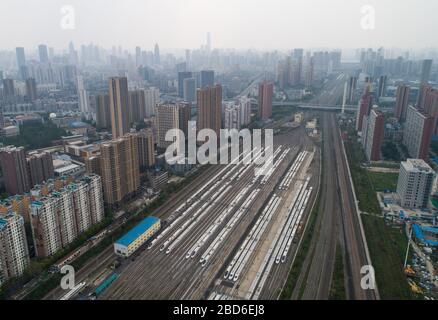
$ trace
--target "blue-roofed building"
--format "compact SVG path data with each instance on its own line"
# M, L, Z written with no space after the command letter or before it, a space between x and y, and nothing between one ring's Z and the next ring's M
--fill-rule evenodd
M160 219L156 217L148 217L144 219L137 225L114 243L114 250L117 255L124 257L128 257L138 249L142 245L147 241L156 233L160 230L161 224Z

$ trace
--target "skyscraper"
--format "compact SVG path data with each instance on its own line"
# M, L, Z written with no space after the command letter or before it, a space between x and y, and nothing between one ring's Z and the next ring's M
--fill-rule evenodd
M258 99L259 109L259 116L261 120L266 120L270 118L272 114L272 109L273 87L273 83L266 81L266 80L259 84L259 95Z
M157 130L157 147L164 149L173 143L172 141L166 141L165 138L167 132L172 129L180 129L180 116L178 106L174 104L161 104L156 106L156 110L155 112L156 118L155 118Z
M379 161L380 159L381 147L383 139L384 133L384 115L380 111L373 109L370 113L370 115L364 117L364 126L363 135L362 139L366 157L370 161Z
M397 87L396 98L395 116L400 120L398 121L404 122L406 119L408 104L409 100L410 88L409 86L402 84Z
M83 81L83 77L79 74L77 77L77 91L79 104L79 108L82 114L88 114L89 112L89 98L88 93L85 89Z
M185 78L183 84L183 97L185 101L189 102L193 102L197 99L195 98L196 94L196 79L194 78Z
M141 48L137 46L135 49L135 55L136 63L136 67L140 67L138 66L142 65L142 59Z
M189 130L188 123L191 118L191 103L187 102L179 102L177 105L179 117L179 128L183 131L186 138L188 137L188 128Z
M159 63L160 65L160 52L158 44L155 44L154 49L154 63L158 65Z
M100 176L92 174L70 183L58 181L60 184L51 182L44 185L40 185L32 190L34 199L30 205L30 220L35 248L37 257L45 257L52 256L73 242L79 235L87 230L94 224L98 223L104 219L104 212L102 186L102 180Z
M182 98L184 97L184 80L190 78L192 78L192 73L187 71L181 71L183 72L178 72L178 96Z
M130 123L135 123L143 121L145 117L145 94L144 90L135 90L133 91L129 91L129 105Z
M225 107L224 114L224 128L229 130L234 129L240 130L241 122L241 114L240 105L236 105L232 102L227 104Z
M385 75L381 75L379 79L378 88L378 98L380 98L384 96L386 90L387 76Z
M197 130L199 131L206 128L214 130L216 132L218 139L220 136L221 121L222 105L222 85L216 85L212 87L207 87L197 90L197 109L198 107Z
M423 113L412 106L409 106L408 108L406 121L404 130L403 139L403 143L407 148L409 155L414 158L419 159L427 160L428 158L429 148L434 128L434 118Z
M424 110L425 108L425 98L428 94L429 92L433 90L433 87L429 84L424 82L422 83L421 84L418 93L416 105L419 110Z
M26 82L26 95L29 100L29 101L33 101L37 99L37 89L36 82L34 78L27 78L25 84Z
M23 80L27 78L26 56L24 53L24 48L22 47L18 47L14 49L17 57L17 61L18 71L20 72L21 80Z
M111 128L111 116L109 99L109 95L107 94L100 94L96 96L96 122L97 128L102 129L102 128L109 129Z
M145 94L145 116L148 118L155 114L155 107L159 101L160 97L160 93L158 89L154 87L150 87L152 88L146 89L144 90Z
M22 47L17 47L16 50L16 56L18 69L20 69L20 67L26 66L26 61L24 48Z
M110 205L116 205L120 203L125 199L136 192L140 185L138 149L137 134L127 134L124 136L101 144L100 169L103 183L104 197L104 201Z
M23 147L8 146L0 149L0 163L3 173L5 184L6 192L12 195L22 194L30 190L30 185L27 168L25 151Z
M369 114L371 105L371 96L369 86L367 86L364 93L361 98L359 102L356 123L356 130L360 132L362 131L363 127L363 118Z
M422 61L421 74L420 81L423 82L428 82L430 77L431 70L433 61L432 59L426 59Z
M27 161L28 175L32 187L54 178L54 171L53 162L51 154L47 152L43 152L33 151L28 154L26 161Z
M15 95L15 90L14 81L13 79L7 78L8 79L3 79L3 96L6 97L11 97Z
M110 111L111 119L112 135L114 139L121 137L126 133L130 132L130 120L129 107L128 86L127 77L113 77L109 79L109 91Z
M21 216L13 212L5 214L0 213L0 287L3 282L11 278L21 276L28 265L30 261L25 231L24 220Z
M47 63L49 62L48 49L46 45L45 44L41 44L38 46L39 58L40 62L43 63Z
M201 70L200 79L200 83L201 81L200 87L203 88L207 86L212 87L214 84L214 76L215 78L214 70Z
M151 167L155 165L155 145L152 130L144 129L139 131L137 136L138 142L138 150L139 164L140 168L147 168Z

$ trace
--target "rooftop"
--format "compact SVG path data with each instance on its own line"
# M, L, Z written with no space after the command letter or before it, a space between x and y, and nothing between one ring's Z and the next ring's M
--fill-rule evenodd
M156 217L151 216L144 219L137 225L127 233L118 240L117 239L116 243L124 246L128 246L133 242L147 230L157 222L161 220L160 219Z
M402 161L402 165L407 171L416 172L435 173L435 172L424 160L420 159L407 159L407 161L403 162Z

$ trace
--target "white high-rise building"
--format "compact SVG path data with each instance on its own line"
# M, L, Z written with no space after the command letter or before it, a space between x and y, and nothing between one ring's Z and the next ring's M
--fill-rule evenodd
M159 102L160 93L158 88L152 87L144 90L145 94L145 114L147 118L148 118L155 114L155 107Z
M23 216L11 212L6 214L0 214L0 285L6 280L12 277L17 277L23 274L24 270L29 264L29 254L26 239Z
M30 206L30 215L33 237L37 256L42 257L51 256L71 243L82 233L87 230L94 224L103 220L104 216L103 198L101 177L93 174L84 177L74 182L62 187L56 187L56 183L39 186L35 189L31 191L35 199Z
M229 103L225 106L224 115L224 128L229 130L234 129L240 130L241 124L241 105L236 105L233 102Z
M82 114L88 114L89 112L89 99L88 92L85 90L83 81L83 77L80 75L77 76L77 91L79 103L79 108Z
M241 114L240 119L241 122L239 123L242 125L246 125L250 123L251 121L251 99L247 97L241 97L239 100Z
M401 206L405 208L427 208L429 197L431 192L435 174L434 170L422 159L407 159L407 161L401 163L401 164L397 187L397 193L400 198Z

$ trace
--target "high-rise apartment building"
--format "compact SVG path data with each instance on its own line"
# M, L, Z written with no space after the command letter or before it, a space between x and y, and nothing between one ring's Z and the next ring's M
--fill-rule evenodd
M405 208L413 209L418 208L427 208L429 197L431 192L435 174L434 170L422 159L406 159L408 160L401 163L401 164L397 187L397 193L400 198L401 206Z
M366 158L367 156L368 161L380 161L381 147L384 135L384 114L374 108L370 113L370 115L364 117L362 136L363 147L364 147Z
M178 72L178 96L182 98L184 98L184 80L190 78L192 78L192 72L186 71L180 71L182 72Z
M422 61L421 74L420 80L423 84L423 82L428 82L429 80L432 67L433 60L429 59L426 59Z
M156 106L156 110L155 112L156 116L155 121L156 121L157 135L157 144L158 148L165 149L174 142L172 141L166 141L165 137L167 132L172 129L182 129L180 126L180 112L178 106L174 104L161 104Z
M126 77L113 77L109 79L109 94L110 110L111 120L112 134L114 140L130 132L130 122L129 105L128 86L128 82Z
M188 132L189 126L188 128L188 123L191 119L191 104L187 102L178 102L177 105L179 117L179 128L183 131L186 138L186 140L188 136Z
M251 99L247 97L241 97L239 100L240 109L241 113L240 120L241 118L241 125L248 125L251 121Z
M22 194L29 191L31 187L30 185L27 168L26 157L25 151L23 147L8 146L0 149L0 164L2 169L5 185L6 192L12 195L18 194Z
M145 91L143 90L135 90L133 91L129 91L129 103L130 111L129 109L130 119L130 123L134 123L139 122L144 120L146 113Z
M102 177L105 203L112 205L118 205L125 199L138 191L140 184L138 148L137 134L126 134L125 136L106 142L102 143L100 150L100 173Z
M378 86L378 98L384 97L385 92L386 90L387 80L387 76L385 75L381 75L379 79Z
M155 165L155 146L154 139L152 131L147 129L142 129L144 130L139 131L137 135L138 145L138 151L139 165L142 169L151 167Z
M224 116L224 129L229 129L227 130L235 129L240 130L241 124L241 112L240 105L233 104L235 103L233 102L230 103L227 103L226 107L225 105Z
M35 151L28 153L26 161L27 161L28 175L30 180L30 184L32 187L38 184L40 184L54 178L54 170L52 157L50 153L46 152L39 152Z
M207 87L197 90L197 106L198 112L197 117L197 130L199 131L206 128L211 129L215 131L218 137L220 137L221 120L222 108L222 85L216 85L212 87Z
M360 99L358 109L356 121L356 130L360 133L363 129L363 120L364 116L370 115L369 114L371 106L371 95L369 89L369 87L367 86L364 93Z
M5 281L13 277L20 277L30 262L23 217L13 212L9 212L5 214L0 213L0 286Z
M27 78L25 82L26 88L26 95L29 100L32 101L36 100L38 98L37 93L37 89L36 82L34 78Z
M406 121L404 130L403 139L403 143L407 148L409 155L414 158L426 160L428 159L429 148L433 132L434 127L434 118L418 110L414 106L409 106L408 108Z
M259 116L261 120L265 120L269 119L272 115L272 110L273 88L273 83L266 81L266 80L259 84L259 94L258 98L259 110Z
M110 129L111 127L111 116L109 99L109 95L107 94L100 94L96 96L96 122L97 128L101 129L103 128Z
M431 85L427 83L421 83L418 93L417 99L416 106L419 110L425 110L425 99L429 92L431 92L433 89L432 85Z
M159 102L160 97L160 93L158 89L154 87L149 88L144 90L145 94L145 116L148 118L155 114L155 107Z
M14 80L9 78L5 79L3 79L3 96L6 97L11 97L15 95L15 89Z
M429 115L435 118L435 126L438 120L438 90L434 89L430 89L432 90L427 90L426 95L425 93L423 104L423 108L422 110Z
M400 120L398 121L404 122L406 119L408 105L409 101L410 87L406 85L402 84L397 87L396 98L395 116Z
M82 114L88 114L89 112L89 98L88 93L85 89L83 81L83 77L79 74L77 77L77 91L79 104L79 108Z
M33 239L37 256L42 257L46 257L54 255L55 253L71 244L79 235L89 229L93 224L98 223L104 219L104 212L102 186L102 180L100 176L92 174L70 183L58 185L59 181L52 181L45 185L37 185L31 192L34 198L30 206L30 216Z

